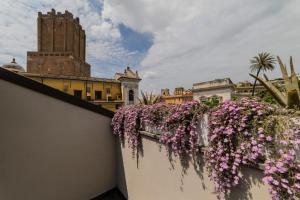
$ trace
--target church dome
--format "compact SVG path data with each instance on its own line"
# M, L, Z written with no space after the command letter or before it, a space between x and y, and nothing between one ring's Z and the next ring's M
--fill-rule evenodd
M25 72L24 68L18 64L16 62L14 57L12 61L13 62L6 64L5 64L1 67L11 71L18 73L21 72Z

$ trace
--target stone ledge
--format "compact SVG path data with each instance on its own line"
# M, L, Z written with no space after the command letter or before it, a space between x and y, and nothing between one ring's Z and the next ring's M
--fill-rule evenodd
M159 138L159 134L155 134L150 132L144 131L139 131L141 135L146 136L151 138L156 139L158 140Z

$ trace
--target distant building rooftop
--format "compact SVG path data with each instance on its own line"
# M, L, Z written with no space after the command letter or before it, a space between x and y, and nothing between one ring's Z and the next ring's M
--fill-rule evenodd
M18 73L21 72L25 72L24 68L16 62L15 58L13 58L11 62L3 65L2 67L10 71Z
M137 70L136 72L132 71L130 67L128 65L127 67L124 71L124 73L116 73L115 75L115 79L117 80L126 78L124 79L132 79L141 80L141 78L139 76Z
M231 80L230 78L226 78L222 79L214 79L216 80L202 82L196 83L193 84L193 91L204 90L210 89L227 88L233 87L235 86Z
M27 77L39 77L44 78L61 79L78 80L89 81L100 82L98 81L105 82L114 82L119 83L120 81L114 79L104 78L92 77L88 77L70 76L63 75L47 74L39 74L23 72L21 75L25 75Z

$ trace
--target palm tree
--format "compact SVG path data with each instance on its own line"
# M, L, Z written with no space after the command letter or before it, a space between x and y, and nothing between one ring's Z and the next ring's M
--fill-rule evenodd
M256 76L259 76L259 73L262 71L272 70L271 71L276 67L274 65L276 62L275 58L269 53L265 52L261 52L263 53L260 53L256 56L251 59L250 62L251 63L250 68L252 72L257 72ZM257 80L256 78L253 85L252 96L254 96L255 88Z

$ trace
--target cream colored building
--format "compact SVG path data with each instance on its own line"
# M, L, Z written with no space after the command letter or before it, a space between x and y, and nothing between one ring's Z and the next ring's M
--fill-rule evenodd
M252 94L253 87L253 83L248 81L244 81L236 84L235 90L235 94L233 95L242 97L245 96L251 96ZM276 79L270 80L272 84L273 84L280 88L284 88L284 81L282 78L278 78ZM261 92L266 90L266 89L263 85L258 82L257 83L255 89L255 95L256 95Z
M209 100L213 98L217 98L220 102L228 100L231 100L232 95L234 91L235 86L232 81L228 78L223 78L225 79L217 79L210 81L201 82L193 84L192 93L193 91L193 100L202 101L204 101Z

